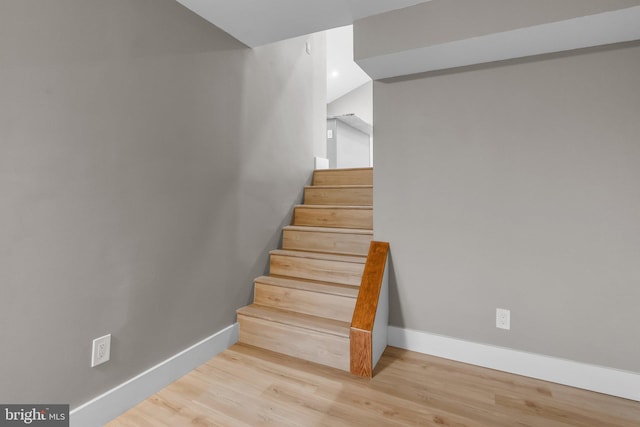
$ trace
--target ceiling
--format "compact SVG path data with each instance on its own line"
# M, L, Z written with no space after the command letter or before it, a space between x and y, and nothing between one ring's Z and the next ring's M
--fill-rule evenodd
M430 0L177 0L177 1L250 47L255 47L278 41L319 31L327 30L327 85L327 102L331 102L372 79L353 61L353 22L358 19L423 3Z
M429 0L176 0L248 46L254 47L285 39L352 24L355 20L389 11L411 6Z
M494 33L477 35L435 44L419 43L409 48L405 44L395 51L381 52L357 59L359 66L353 62L353 41L351 25L356 20L371 17L360 22L375 21L374 15L394 11L391 15L404 15L399 9L425 3L422 7L429 8L431 0L176 0L251 48L290 38L346 26L327 33L327 97L330 102L368 81L368 76L378 79L489 62L640 39L640 6L620 8L606 12L582 16ZM400 21L395 28L403 28Z

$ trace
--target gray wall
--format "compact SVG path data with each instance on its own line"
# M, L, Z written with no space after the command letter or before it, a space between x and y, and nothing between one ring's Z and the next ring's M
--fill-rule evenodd
M329 168L337 168L337 137L338 119L327 119L327 154L326 158L327 158L329 164Z
M327 119L327 158L329 162L329 168L359 168L371 166L371 139L370 135L338 119ZM331 138L328 137L331 133Z
M640 44L635 43L404 78L374 84L375 156L375 239L391 242L392 264L390 321L392 325L621 369L640 372L640 343L638 339L640 284ZM495 308L511 308L511 331L495 329Z
M336 144L337 142L337 168L353 168L370 167L370 150L371 140L369 135L337 119Z
M277 246L281 230L310 175L314 155L324 156L325 100L324 39L313 35L313 56L306 55L303 38L251 50L171 0L69 0L43 1L5 0L0 3L0 329L0 402L64 402L77 406L235 321L235 309L251 301L252 279L267 270L267 250ZM111 362L94 369L89 367L91 339L107 333L113 334Z

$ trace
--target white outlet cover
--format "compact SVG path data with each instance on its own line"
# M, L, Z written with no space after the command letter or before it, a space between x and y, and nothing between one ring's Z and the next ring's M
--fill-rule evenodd
M91 367L94 367L104 363L110 360L110 350L111 334L109 334L95 339L94 338L92 348Z
M496 327L501 329L510 330L510 310L498 308L496 310Z

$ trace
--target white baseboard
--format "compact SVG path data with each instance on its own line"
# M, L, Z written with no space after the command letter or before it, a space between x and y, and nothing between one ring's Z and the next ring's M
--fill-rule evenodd
M199 366L217 354L223 351L238 341L238 323L235 323L173 356L120 385L70 411L70 427L100 427Z
M389 345L405 349L448 359L534 378L597 392L633 400L640 401L640 374L531 353L489 345L476 343L424 332L390 326L388 335Z

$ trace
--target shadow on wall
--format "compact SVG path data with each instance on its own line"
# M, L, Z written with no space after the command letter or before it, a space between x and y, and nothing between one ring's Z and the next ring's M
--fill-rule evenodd
M411 74L403 76L393 77L377 80L377 83L383 83L388 84L401 82L416 81L427 78L451 75L476 71L496 69L516 65L532 63L543 61L576 56L586 55L599 52L605 52L611 49L611 44L582 48L566 51L555 52L510 59L457 67L440 70ZM618 43L615 46L620 48L640 46L640 40L633 40L633 41Z
M252 283L245 300L247 305L253 304L255 284L253 282L257 277L269 274L270 268L270 257L269 252L274 249L282 247L283 239L283 235L282 230L284 227L292 224L293 213L295 205L302 203L304 192L303 188L296 199L301 202L292 204L288 214L277 227L265 246L262 249L253 263L250 269L247 270L245 275L240 276L248 283Z
M393 258L393 251L390 251L388 255L389 259L388 264L389 272L388 270L389 286L389 326L404 327L404 319L402 313L402 307L400 301L397 279L394 267ZM397 309L392 311L392 307Z

